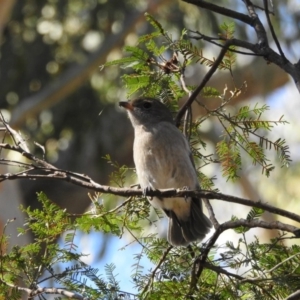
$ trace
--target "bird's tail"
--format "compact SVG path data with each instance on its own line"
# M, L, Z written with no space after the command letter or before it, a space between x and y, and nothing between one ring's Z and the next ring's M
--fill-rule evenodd
M169 221L168 240L172 245L177 246L185 246L192 242L198 240L202 240L209 231L212 226L210 221L204 214L202 210L202 200L197 198L193 198L191 202L190 212L190 216L187 220L183 220L179 219L173 211L168 211Z

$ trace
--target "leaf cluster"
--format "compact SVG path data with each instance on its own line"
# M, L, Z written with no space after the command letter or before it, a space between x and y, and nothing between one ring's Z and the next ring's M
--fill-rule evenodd
M263 114L270 108L266 105L259 106L257 103L252 110L249 105L241 107L235 115L226 114L224 111L219 111L215 113L224 129L223 139L218 142L216 149L223 168L223 175L229 179L236 179L242 167L241 151L246 152L254 165L259 164L263 173L269 176L271 171L275 170L275 166L270 161L266 153L267 150L273 149L277 154L281 166L288 166L290 162L289 148L285 141L280 138L275 141L271 141L266 135L266 132L271 131L274 126L287 124L282 115L277 121L263 120L262 118Z
M34 237L34 241L26 246L20 247L14 246L8 251L9 242L4 231L1 238L0 269L0 299L20 299L21 291L18 287L23 285L34 293L35 289L41 286L46 286L55 282L56 286L81 294L84 289L84 296L90 299L115 299L123 295L129 296L127 299L135 299L135 296L120 291L119 283L116 277L114 265L106 265L105 270L106 279L104 279L102 274L99 274L99 270L88 265L82 261L83 254L78 252L77 246L74 241L76 235L81 224L80 222L73 221L66 211L60 208L49 200L44 193L38 193L38 199L41 204L41 209L22 208L24 212L28 215L27 221L23 228L19 228L20 234L32 234ZM64 236L63 246L57 243L58 236ZM105 231L105 225L98 225L99 230ZM39 292L37 296L43 293Z
M273 297L283 299L287 297L292 291L299 289L298 281L300 278L300 272L298 256L300 248L296 244L288 248L283 241L285 236L281 235L277 238L271 240L270 243L260 243L258 238L256 237L254 242L248 243L243 233L236 246L230 242L226 243L226 249L222 254L220 262L226 264L226 268L237 271L241 274L241 278L234 279L232 276L230 288L236 295L242 299L273 299Z
M193 44L187 37L187 30L183 30L178 40L174 39L171 34L163 29L163 26L152 16L146 13L146 18L156 31L139 37L137 46L124 46L126 57L108 62L101 68L120 64L121 68L132 70L129 74L123 75L123 80L128 91L128 98L134 94L145 95L153 97L158 97L164 100L178 100L188 94L178 83L179 78L184 72L186 67L192 64L199 63L209 67L214 63L214 59L210 59L203 54L203 51ZM229 70L234 63L233 55L229 53L227 58L220 64L219 68ZM188 87L190 91L193 87Z

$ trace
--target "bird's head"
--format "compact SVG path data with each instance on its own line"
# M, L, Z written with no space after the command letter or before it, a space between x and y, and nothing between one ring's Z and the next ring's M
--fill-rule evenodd
M133 126L143 125L145 126L152 125L152 126L160 122L167 122L174 123L172 115L168 108L161 102L159 100L151 98L139 98L128 102L122 101L118 104L126 109L132 122Z

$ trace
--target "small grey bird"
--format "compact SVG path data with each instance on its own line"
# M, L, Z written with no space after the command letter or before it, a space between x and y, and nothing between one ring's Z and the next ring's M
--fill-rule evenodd
M150 98L140 98L129 102L120 102L119 105L127 109L132 124L134 128L134 160L138 178L140 184L142 189L152 189L181 188L186 187L192 190L199 190L200 188L190 148L186 138L175 125L171 113L165 105L158 100ZM153 207L162 209L169 218L168 241L175 246L183 246L197 240L202 240L209 231L211 227L211 221L203 214L202 207L202 201L198 198L159 198L155 197L149 200Z

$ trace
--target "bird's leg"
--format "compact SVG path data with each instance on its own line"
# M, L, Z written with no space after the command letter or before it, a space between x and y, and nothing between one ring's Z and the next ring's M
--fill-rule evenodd
M153 191L155 190L150 187L151 186L146 186L148 187L142 189L143 191L143 196L146 197L147 197L147 193L148 193L152 191ZM153 197L152 196L148 196L148 199L151 200L152 200Z
M187 191L191 189L187 186L185 186L181 189L185 191ZM189 197L188 196L184 196L185 201L187 201Z
M147 186L147 187L142 189L143 191L143 196L148 198L149 201L152 201L154 197L155 197L160 200L163 201L163 198L162 198L158 196L149 196L149 193L153 192L158 191L157 189L150 187L152 186Z
M152 192L150 191L155 191L150 187L149 186L145 188L141 188L141 185L139 184L134 184L129 186L132 188L135 187L139 189L142 189L142 195L143 197L147 197L147 193ZM150 197L151 199L153 198L151 197Z
M139 189L141 188L140 184L133 184L129 186L131 187L129 188L135 188L135 186L138 190Z

